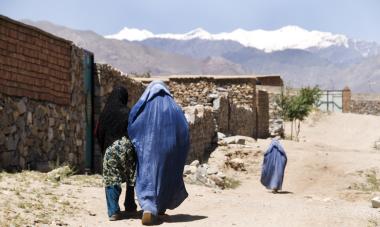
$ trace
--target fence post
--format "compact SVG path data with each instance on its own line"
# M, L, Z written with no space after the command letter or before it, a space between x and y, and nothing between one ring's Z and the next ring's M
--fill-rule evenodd
M347 86L343 89L342 94L342 111L343 113L347 113L350 112L351 96L351 90Z

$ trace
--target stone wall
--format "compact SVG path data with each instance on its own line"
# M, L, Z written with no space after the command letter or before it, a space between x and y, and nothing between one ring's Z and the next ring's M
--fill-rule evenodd
M277 104L277 100L281 99L282 90L283 92L284 88L285 87L279 86L258 85L256 90L266 91L268 95L268 107L269 129L269 135L273 137L276 136L283 136L284 132L284 123L282 118L280 114L280 109L278 105Z
M167 83L177 103L182 107L200 105L211 106L213 99L209 94L216 94L216 86L213 78L203 77L185 77L183 78L171 78Z
M187 160L187 164L194 160L198 160L202 162L206 160L208 155L213 149L216 144L216 124L213 117L213 110L211 107L199 105L194 106L189 106L183 108L187 120L189 124L190 132L190 148Z
M214 116L216 123L217 131L227 134L236 135L242 135L254 137L256 125L256 104L255 95L256 77L237 77L239 76L232 77L188 76L186 77L170 77L165 79L176 101L182 106L192 106L197 105L212 106L214 109Z
M365 94L361 93L363 94L351 94L350 111L350 112L354 113L363 114L377 115L380 116L380 94Z
M70 103L67 105L58 104L48 101L35 99L34 97L18 97L0 93L0 169L14 170L27 169L47 171L56 165L65 162L75 166L80 172L84 167L84 148L85 144L84 121L85 105L83 83L83 51L75 46L71 46L70 59L70 63L68 68L70 83L68 88L71 95Z
M70 92L69 88L71 80L70 74L71 48L71 42L52 35L34 27L23 24L0 15L0 89L2 93L11 96L23 96L35 99L48 101L52 103L68 105L70 102Z
M183 109L189 123L190 129L190 149L188 158L188 162L197 159L202 161L207 159L207 155L216 144L216 132L221 132L232 135L246 135L254 137L256 130L256 97L255 92L256 80L254 77L244 78L235 77L231 78L196 77L144 78L131 78L108 65L96 64L97 72L95 84L95 122L98 118L99 114L103 107L107 97L115 84L122 84L127 87L130 98L130 107L136 102L143 92L147 84L156 79L163 80L168 86L176 101ZM96 141L94 158L97 171L101 170L101 155Z
M256 99L257 105L257 118L260 119L257 123L256 132L256 136L259 138L267 138L269 135L269 97L267 92L262 90L258 90L257 93Z

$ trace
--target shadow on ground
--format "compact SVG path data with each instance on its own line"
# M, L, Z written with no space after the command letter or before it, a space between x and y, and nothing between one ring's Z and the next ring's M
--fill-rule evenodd
M207 216L198 215L180 214L176 214L174 215L165 215L165 216L161 218L163 222L172 223L186 222L190 222L200 220L207 218Z

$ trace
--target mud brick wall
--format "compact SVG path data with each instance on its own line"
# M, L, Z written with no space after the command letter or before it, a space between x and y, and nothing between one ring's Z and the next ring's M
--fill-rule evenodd
M204 161L213 149L216 143L216 133L215 129L216 127L212 111L214 110L210 107L199 105L194 106L189 106L183 108L187 120L189 124L190 132L190 148L187 160L187 164L194 160Z
M69 73L69 84L68 88L71 95L69 104L58 104L44 99L40 100L34 96L23 96L21 92L19 96L9 95L2 90L0 92L0 169L12 170L29 169L43 171L48 171L57 164L68 163L74 166L81 172L84 167L84 153L85 139L84 134L85 110L83 70L83 51L72 45L70 55L70 63L67 70ZM45 77L49 78L49 74Z
M256 125L256 117L255 110L247 106L233 105L230 106L229 128L229 134L232 135L242 135L246 136L255 137Z
M365 114L372 115L376 115L380 116L380 94L367 94L363 93L359 94L352 93L354 94L351 94L350 108L350 112L352 113Z
M269 96L267 92L262 90L258 90L257 93L256 99L257 105L257 127L256 136L259 138L265 138L269 136Z
M227 92L228 96L228 110L227 114L220 116L218 121L222 126L227 125L228 126L227 130L219 130L221 132L232 135L241 135L253 137L255 136L256 126L256 102L255 98L256 82L256 78L222 77L215 77L215 82L217 86L217 90L220 92ZM221 110L225 108L224 106L220 106ZM224 117L224 116L228 115L228 118ZM227 123L222 122L227 120ZM221 113L223 114L223 110Z
M39 100L47 101L58 104L68 105L70 102L70 92L69 88L71 81L70 71L71 57L71 42L52 35L34 27L23 24L0 15L0 90L5 94L12 96L23 96Z
M257 84L264 86L281 87L283 87L284 86L282 78L279 76L261 76L257 77L258 82Z

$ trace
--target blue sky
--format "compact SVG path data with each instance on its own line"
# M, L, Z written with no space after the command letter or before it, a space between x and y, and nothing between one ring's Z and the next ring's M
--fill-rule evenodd
M269 30L276 29L286 25L297 25L309 30L318 30L344 34L350 37L370 41L376 41L380 44L380 0L251 0L123 0L33 0L0 0L0 14L16 19L47 20L51 22L73 28L85 30L92 30L103 35L116 33L125 26L149 30L155 33L183 33L198 27L202 27L212 33L230 31L239 28L250 30L257 29L265 29Z

